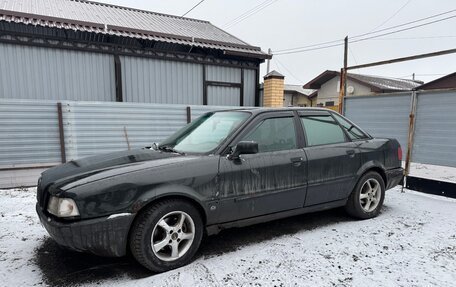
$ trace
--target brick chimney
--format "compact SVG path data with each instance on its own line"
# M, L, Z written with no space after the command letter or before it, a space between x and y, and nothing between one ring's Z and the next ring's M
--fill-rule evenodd
M263 104L264 107L283 107L284 89L284 77L285 76L274 70L264 76Z

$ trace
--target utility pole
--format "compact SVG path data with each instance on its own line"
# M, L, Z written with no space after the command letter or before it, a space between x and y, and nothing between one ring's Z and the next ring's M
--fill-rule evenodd
M270 59L267 59L267 72L265 73L269 73L270 71ZM272 51L269 47L268 51L268 55L271 55Z
M413 73L412 75L412 79L414 82L415 78L415 73Z
M348 56L348 36L346 36L344 40L344 66L341 70L340 75L340 82L339 101L338 112L343 115L343 104L347 89L347 76Z

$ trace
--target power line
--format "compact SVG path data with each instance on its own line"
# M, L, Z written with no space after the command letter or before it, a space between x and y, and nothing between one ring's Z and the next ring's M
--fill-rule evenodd
M224 27L229 26L231 24L236 21L245 16L249 13L253 11L259 7L260 7L266 3L267 2L271 1L272 0L268 0L264 1L258 5L245 12L237 17L229 21L222 26Z
M371 30L371 32L376 30L381 27L387 23L393 18L402 10L412 1L410 0L408 0L405 4L400 7L393 15L388 18L383 22L379 25L375 27L375 28Z
M245 12L239 16L225 24L224 26L225 28L229 28L237 24L250 17L279 0L267 0L260 3L260 4Z
M330 45L325 46L312 48L300 50L288 52L273 53L274 56L290 54L305 52L310 51L325 49L333 47L340 46L344 45L344 43L340 43L336 44Z
M372 34L374 34L385 31L405 26L430 19L438 17L444 15L449 14L456 11L456 9L452 9L454 10L451 10L433 15L415 20L401 24L386 28L385 28L375 31L362 34L351 37L352 39Z
M358 63L354 54L351 48L349 46L349 51L356 65L358 64Z
M278 1L279 0L266 0L261 3L253 8L245 12L239 16L225 24L224 27L225 29L230 28L235 25L236 25L241 22L257 13L271 5Z
M379 35L372 36L357 40L351 41L351 43L353 43L367 40L375 38L393 34L409 30L436 23L451 19L456 17L456 15L455 15L447 17L418 25L416 25L411 27L405 28L398 30L381 34Z
M349 43L355 43L380 37L397 33L429 25L443 21L451 19L456 17L456 15L452 16L428 22L422 24L409 27L389 32L372 36L354 40L349 41ZM281 55L298 53L316 50L325 49L329 48L343 45L343 43L340 43L336 44L306 49L293 50L286 52L275 52L274 55ZM355 36L350 39L356 38L354 37L358 38L358 36Z
M191 11L197 7L206 0L202 0L199 2L186 12L180 17L183 17L187 15L187 14L191 12Z
M413 37L402 37L386 38L372 39L375 40L411 40L428 39L434 39L451 38L456 38L456 35L442 35L440 36L431 36Z
M299 49L315 47L328 44L337 43L343 41L344 41L343 37L342 39L334 40L332 41L322 42L310 45L298 47L273 51L274 53L278 53L290 51ZM338 46L341 44L336 44L338 45L334 45L334 46Z
M456 11L456 9L453 9L448 11L429 16L401 24L378 30L361 34L350 37L351 39L355 39L361 37L386 31L405 26L437 17L451 13ZM307 48L317 47L318 46L336 43L341 43L338 45L331 45L327 48L342 45L343 39L337 39L339 40L328 41L315 44L298 47L285 49L274 51L272 52L277 53L286 52L295 50L299 50ZM316 49L312 49L310 50L314 50Z
M300 83L304 83L304 82L293 74L280 60L277 59L279 58L274 58L275 61L277 61L277 65L278 64L282 67L295 79Z

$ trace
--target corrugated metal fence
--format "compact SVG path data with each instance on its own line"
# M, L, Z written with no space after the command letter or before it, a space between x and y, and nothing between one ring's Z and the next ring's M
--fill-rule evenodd
M439 165L456 167L456 115L455 111L456 105L456 91L446 91L437 93L429 92L419 93L417 97L417 105L415 131L412 160L421 163L426 163Z
M61 129L59 129L58 110L56 101L10 100L1 99L0 104L0 187L9 187L31 185L35 184L39 174L44 168L61 163L61 152L60 135L63 131L64 152L67 160L75 159L98 153L124 150L129 147L138 148L149 146L154 142L159 142L173 133L186 124L189 118L192 120L209 111L218 110L228 108L217 106L197 106L104 102L84 102L62 101L62 116Z
M420 163L456 167L456 114L453 110L456 106L456 90L444 90L440 91L416 91L416 98L415 127L413 141L411 161ZM409 118L412 108L412 92L374 96L366 96L346 97L344 107L346 116L362 127L373 136L380 137L390 137L398 139L403 149L405 155L407 150L409 126Z

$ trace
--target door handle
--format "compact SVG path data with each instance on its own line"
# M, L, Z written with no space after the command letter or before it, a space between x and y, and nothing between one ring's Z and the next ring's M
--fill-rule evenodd
M347 155L349 155L350 157L354 157L355 154L355 150L348 150L346 151Z
M304 160L302 157L293 157L295 158L290 158L290 160L294 166L299 167Z

